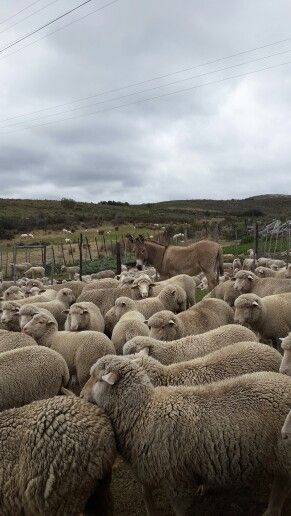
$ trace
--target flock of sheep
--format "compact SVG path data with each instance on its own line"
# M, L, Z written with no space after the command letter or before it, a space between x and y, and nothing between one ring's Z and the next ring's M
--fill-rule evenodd
M17 283L1 282L0 377L0 516L69 516L83 514L113 514L110 487L112 469L118 453L129 465L142 486L148 516L157 516L155 489L162 489L176 516L194 515L197 494L238 485L249 485L257 478L272 478L273 484L265 516L279 516L291 490L291 325L291 270L285 262L265 259L256 260L252 255L244 261L229 255L225 257L225 276L200 302L195 303L195 291L206 283L203 272L196 276L181 274L159 282L155 268L124 270L118 277L111 271L103 271L81 280L72 279L78 270L67 270L72 280L49 285L42 268L26 264L17 264Z

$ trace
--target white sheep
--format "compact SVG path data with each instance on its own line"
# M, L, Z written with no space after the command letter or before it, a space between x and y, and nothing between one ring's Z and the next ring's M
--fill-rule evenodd
M148 320L148 325L150 329L150 336L156 339L163 340L175 340L190 335L195 335L209 331L220 326L233 323L233 312L230 306L225 302L219 299L205 299L195 305L189 309L176 315L172 312L168 310L164 310L156 313Z
M122 354L122 350L125 343L138 335L149 336L149 329L145 322L145 317L139 312L134 310L124 314L119 320L115 326L113 330L111 339L115 347L117 354Z
M103 332L105 327L104 323L104 319L98 307L92 303L88 302L81 302L72 304L67 311L67 318L65 324L65 331L76 331L93 330Z
M95 331L82 331L77 333L64 331L58 331L57 320L50 314L42 312L43 313L37 313L23 326L21 325L23 332L33 337L39 345L48 347L61 354L67 363L73 383L76 378L80 387L84 385L88 379L91 366L97 359L105 354L111 353L115 353L115 348L109 339L102 333Z
M43 278L45 275L45 268L40 266L33 266L35 267L31 267L25 271L24 275L28 278L36 279L37 278Z
M174 512L180 515L195 514L195 484L218 489L230 488L239 484L243 485L257 477L271 477L274 482L266 515L279 515L291 487L290 466L287 453L287 444L278 438L290 406L291 392L291 378L274 372L262 372L247 374L217 382L192 387L154 387L141 367L132 360L126 357L109 355L98 360L91 370L93 385L90 397L111 419L118 444L118 450L133 469L138 479L144 486L145 500L149 514L156 514L152 490L159 485L164 490Z
M123 348L123 354L131 354L140 353L144 355L148 355L158 360L164 365L181 362L198 358L238 342L249 341L254 341L258 340L256 336L251 330L240 325L228 324L198 335L190 335L170 342L157 340L150 337L143 337L139 336L134 338L126 343Z
M136 355L134 359L146 372L154 386L162 386L193 385L206 384L247 373L262 371L270 371L279 372L282 357L279 352L267 345L256 342L242 342L230 345L199 358L169 365L163 365L157 360L147 355L143 356Z
M69 381L69 372L65 360L56 352L47 348L39 346L28 346L0 353L0 410L21 406L36 400L48 398L56 395L60 392L62 387L67 385Z

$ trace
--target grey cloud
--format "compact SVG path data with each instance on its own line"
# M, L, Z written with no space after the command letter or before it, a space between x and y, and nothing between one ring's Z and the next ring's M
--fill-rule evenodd
M260 2L204 1L153 0L134 2L123 0L22 51L4 59L0 56L0 174L3 197L59 198L66 196L88 201L115 199L136 203L181 198L237 198L264 193L291 193L290 168L290 145L291 65L214 84L206 83L273 64L291 60L291 53L231 70L223 71L142 93L146 89L290 48L291 41L286 43L127 89L101 95L86 101L58 108L54 106L164 74L287 37L290 31L289 23L291 10L288 0ZM22 34L67 9L66 0L62 0L5 34L5 41L12 41ZM205 85L185 92L142 103L137 101L198 84ZM16 0L1 14L2 19L25 6L27 0ZM47 111L4 123L2 119L50 106ZM23 121L23 126L12 125L3 130L1 126ZM119 100L115 98L132 92L138 93ZM129 103L117 109L106 109ZM90 11L88 6L80 15ZM78 105L81 109L70 112ZM69 119L58 123L59 118Z

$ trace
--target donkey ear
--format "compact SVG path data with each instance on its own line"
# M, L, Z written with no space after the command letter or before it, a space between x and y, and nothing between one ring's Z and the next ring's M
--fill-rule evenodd
M144 242L144 236L141 234L138 235L138 239L140 242Z
M126 234L126 238L132 243L134 242L134 239L132 235L130 234Z

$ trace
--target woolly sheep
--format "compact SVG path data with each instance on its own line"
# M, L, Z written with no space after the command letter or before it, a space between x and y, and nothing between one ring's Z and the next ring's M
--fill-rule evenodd
M71 280L73 280L74 274L78 274L80 271L80 267L78 266L68 266L62 265L61 267L61 271L67 273L68 273L69 276Z
M91 278L94 279L112 278L116 277L114 271L110 270L104 270L96 273L91 274Z
M263 257L259 257L257 261L258 265L264 266L266 267L270 267L273 265L275 265L279 267L284 267L285 265L285 264L284 260L280 260Z
M115 312L118 319L126 312L132 310L136 310L143 314L147 318L159 311L166 309L170 310L176 313L180 312L186 309L186 293L181 287L174 285L168 285L161 290L157 297L143 299L141 300L134 300L124 297L118 298L115 303Z
M246 325L260 334L261 338L268 341L270 339L276 347L279 343L279 338L286 336L291 329L291 293L277 294L261 298L255 294L244 294L238 297L235 303L235 314L234 318L236 323Z
M30 267L29 269L25 271L24 275L28 278L33 278L33 279L45 277L45 271L44 267L38 266L33 266L35 267Z
M258 266L254 271L254 272L257 276L261 278L264 277L275 277L275 271L270 268L261 266Z
M238 269L238 270L242 269L242 267L241 260L239 258L235 258L233 261L232 266L233 264L233 270Z
M134 289L138 289L140 293L140 298L146 298L150 296L157 296L165 286L172 285L176 285L180 287L185 290L187 297L187 308L195 304L195 298L196 282L192 277L185 274L181 274L160 282L154 283L147 274L143 274L133 280L132 287Z
M21 333L13 332L0 329L0 354L7 351L28 346L33 346L37 345L36 341L31 337L27 335Z
M35 299L28 298L29 302L24 304L33 304L39 309L43 308L47 310L54 316L58 323L59 329L63 329L67 316L66 311L75 300L75 298L71 289L63 288L57 294L55 299L51 301L45 302L35 302Z
M117 287L119 285L119 281L117 279L111 278L103 278L105 279L94 280L84 286L83 292L85 292L89 290L100 289L104 289Z
M234 256L233 254L229 253L227 254L223 254L223 261L227 262L229 261L233 261L235 257Z
M124 314L117 323L114 328L112 334L111 340L115 347L117 354L122 354L123 345L129 340L133 338L138 335L147 336L149 335L149 329L145 322L145 317L139 312L134 310Z
M17 332L21 331L20 330L19 312L20 306L17 302L13 301L5 301L2 303L2 307L0 311L1 315L1 323L4 327L6 329L10 331Z
M281 357L280 353L269 346L256 342L242 342L233 344L211 353L203 357L170 365L164 365L152 357L136 355L135 359L138 363L146 372L154 386L197 385L210 383L243 374L259 371L271 371L278 372L281 362Z
M12 269L12 275L15 267L16 273L23 273L27 270L32 267L32 264L28 262L24 262L20 263L17 264L11 263L10 262L11 271Z
M287 374L287 375L291 376L291 333L289 332L287 336L282 339L281 346L284 354L280 368L280 372L283 374Z
M224 282L219 284L210 292L204 297L204 299L211 298L222 299L232 307L234 306L234 302L236 298L240 295L240 293L234 289L234 281L232 280L228 280Z
M229 324L217 328L196 336L190 335L180 339L168 342L157 340L150 337L136 337L126 343L123 348L123 354L131 354L140 353L148 355L156 359L163 364L167 365L194 359L201 357L227 346L240 342L247 341L254 341L258 340L256 336L251 330L240 325Z
M36 346L30 346L0 353L0 410L21 406L35 400L48 398L58 394L63 386L65 387L69 381L69 372L65 360L57 352L44 347Z
M247 258L243 260L242 268L245 270L254 270L257 262L252 258Z
M192 387L154 387L141 367L130 358L110 355L100 359L91 370L94 383L90 397L111 419L121 456L127 461L144 487L145 500L149 514L154 514L155 509L152 489L160 485L168 497L175 513L181 515L195 514L194 502L195 496L194 485L202 483L207 487L226 489L238 484L244 484L256 477L270 477L274 481L266 515L279 515L291 486L290 465L287 455L287 445L282 439L278 439L284 421L289 410L291 394L291 378L272 372L257 372L209 384Z
M70 332L64 331L58 331L57 321L51 314L39 313L34 315L32 319L26 323L22 330L25 333L33 337L39 345L48 347L62 355L66 362L73 382L76 376L79 386L82 387L87 381L92 364L100 357L106 354L115 353L115 348L109 339L102 333L95 331Z
M69 281L62 284L62 283L54 285L51 286L52 289L58 291L65 287L71 289L76 299L80 296L85 285L86 284L80 281Z
M14 285L5 290L5 291L3 295L3 300L6 301L20 300L25 298L25 295L21 288L18 286Z
M104 332L104 320L98 307L92 303L88 302L82 302L76 303L70 306L65 324L65 331L74 331L95 330L100 332Z
M233 312L230 306L220 299L206 299L198 303L193 307L177 315L170 311L164 310L153 315L148 321L148 325L150 329L150 336L156 339L163 340L175 340L190 335L195 335L204 333L220 326L233 323Z
M95 514L110 516L110 495L109 486L112 467L116 452L114 436L110 422L102 410L74 396L57 396L50 399L37 401L23 407L8 410L0 413L0 433L2 437L0 441L0 484L1 514L18 516L22 514L33 515L76 516L85 512L86 503L95 502Z
M291 280L280 278L274 278L270 277L266 278L259 278L253 273L249 271L241 270L235 276L235 282L234 287L240 294L247 293L251 293L256 294L261 297L269 296L270 295L280 293L291 292Z
M98 306L103 316L113 307L117 298L124 296L130 298L134 297L134 291L128 286L123 286L121 287L102 289L85 291L77 298L77 302L83 301L87 301L92 302Z

